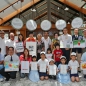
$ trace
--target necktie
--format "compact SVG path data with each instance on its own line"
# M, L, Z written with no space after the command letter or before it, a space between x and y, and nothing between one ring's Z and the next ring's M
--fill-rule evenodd
M12 56L11 57L10 61L13 61Z

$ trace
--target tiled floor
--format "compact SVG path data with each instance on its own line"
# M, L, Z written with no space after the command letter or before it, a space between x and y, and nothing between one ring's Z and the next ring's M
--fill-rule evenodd
M40 81L36 83L34 83L29 80L25 78L26 79L19 79L18 75L16 80L9 80L8 82L4 81L5 82L0 82L0 86L86 86L86 80L85 79L83 80L81 73L80 76L80 82L76 82L72 83L72 82L69 84L62 84L57 81L53 80L41 81Z

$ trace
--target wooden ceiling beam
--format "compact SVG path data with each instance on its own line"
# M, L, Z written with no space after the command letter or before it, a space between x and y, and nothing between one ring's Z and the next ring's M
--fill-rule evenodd
M61 2L69 6L70 7L71 7L76 10L86 15L86 9L79 7L71 2L70 2L67 0L58 0Z
M11 18L15 16L21 12L21 8L19 8L19 9L10 14L3 18L3 20L0 20L0 26L2 24ZM32 4L33 1L30 2L26 4L26 5L22 7L22 11L23 11L33 5ZM34 3L34 4L40 1L41 0L35 0Z
M34 19L35 21L46 15L47 15L47 11L45 12Z

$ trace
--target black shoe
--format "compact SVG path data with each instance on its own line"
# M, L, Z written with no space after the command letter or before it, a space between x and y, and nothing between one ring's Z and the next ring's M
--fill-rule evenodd
M6 78L5 81L9 81L10 78Z
M77 71L80 73L81 73L81 71Z
M53 79L56 80L56 76L53 76Z

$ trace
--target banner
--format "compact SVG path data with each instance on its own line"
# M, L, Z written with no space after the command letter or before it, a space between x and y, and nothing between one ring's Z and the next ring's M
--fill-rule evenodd
M7 60L4 64L5 70L5 72L8 71L6 72L11 71L19 71L19 62L7 62Z
M24 47L23 42L19 42L17 43L16 44L16 50L19 54L19 52L23 52L24 51Z
M21 61L21 73L29 73L29 61Z
M26 42L26 47L29 51L30 55L33 55L31 56L35 55L36 57L37 47L37 43L35 42Z
M73 42L74 48L85 48L85 40L74 40Z

